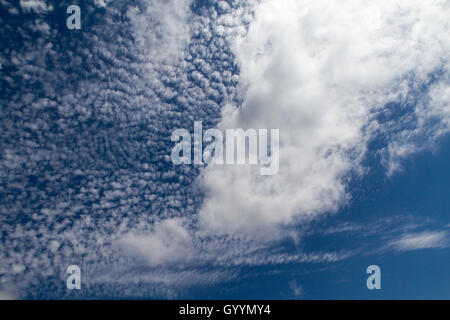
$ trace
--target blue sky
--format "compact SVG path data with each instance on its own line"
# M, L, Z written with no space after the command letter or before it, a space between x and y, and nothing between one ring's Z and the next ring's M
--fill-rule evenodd
M236 1L159 0L129 1L116 0L68 1L24 0L13 2L0 0L1 53L0 178L0 298L17 299L128 298L307 299L449 299L450 224L449 213L450 150L449 5L444 1L334 2L323 0L313 2L289 0ZM280 129L279 170L275 176L261 176L256 165L177 165L171 162L172 134L177 128L192 131L195 121L202 121L204 129ZM66 26L66 7L76 2L81 8L81 30L69 30ZM81 270L81 290L66 289L66 267L77 264ZM380 265L382 290L368 290L366 269L370 265Z
M356 255L337 263L321 265L311 264L294 264L284 266L272 274L273 268L263 268L256 272L252 269L246 270L244 278L240 278L214 290L203 290L197 293L195 297L227 299L231 296L238 299L296 299L300 298L313 299L448 299L450 294L450 280L447 267L450 253L447 247L430 249L412 247L408 250L401 251L377 250L387 243L385 237L396 236L387 230L375 231L379 226L380 220L396 218L395 222L382 224L387 228L401 228L415 220L418 225L413 229L419 234L425 230L449 230L447 212L449 204L447 193L450 171L447 165L450 155L448 146L450 142L448 138L443 140L440 148L434 154L429 152L419 154L405 163L403 172L392 178L376 182L377 173L365 178L361 183L375 188L369 194L366 190L354 191L358 198L348 207L338 214L328 218L319 225L322 230L338 225L346 227L346 231L325 236L314 236L307 239L304 248L311 251L328 249L337 250L353 248L362 250ZM382 290L368 290L366 286L366 267L373 264L380 265L382 276ZM365 225L364 231L348 231L357 224ZM302 288L300 297L295 295L292 285ZM367 235L370 231L374 231L374 236Z

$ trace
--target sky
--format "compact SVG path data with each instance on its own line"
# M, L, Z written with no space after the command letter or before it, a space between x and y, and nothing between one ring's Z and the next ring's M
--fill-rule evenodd
M450 299L450 197L450 86L450 2L438 0L423 1L235 0L88 0L84 1L0 0L0 109L0 299ZM264 177L256 165L176 164L171 161L172 133L179 128L193 132L196 120L206 129L279 129L279 171ZM66 268L76 264L81 270L81 290L68 290ZM74 4L80 7L81 29L67 29L67 7ZM370 264L381 269L381 289L369 290L366 284Z

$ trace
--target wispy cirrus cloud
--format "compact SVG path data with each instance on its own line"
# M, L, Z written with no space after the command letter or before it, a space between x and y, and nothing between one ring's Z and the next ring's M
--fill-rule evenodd
M422 249L441 248L445 248L450 246L450 242L449 233L445 231L425 231L417 233L407 233L403 234L399 237L389 242L386 247L392 249L399 251L409 251Z

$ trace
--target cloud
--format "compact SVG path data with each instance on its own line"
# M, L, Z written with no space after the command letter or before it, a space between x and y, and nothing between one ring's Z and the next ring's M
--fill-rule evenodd
M202 194L194 183L199 168L174 166L167 157L171 149L171 130L189 125L189 120L204 120L205 126L212 127L217 123L222 103L233 99L238 76L231 54L224 39L237 21L221 18L231 7L214 5L199 7L195 16L191 11L189 1L147 1L136 5L121 1L112 1L101 11L86 3L85 10L95 15L89 28L83 29L83 37L75 40L75 33L60 33L58 22L48 15L24 19L5 17L8 27L14 31L14 41L5 41L5 48L0 55L3 82L1 100L7 115L1 119L0 193L0 228L5 236L0 243L0 279L18 285L18 296L47 298L71 295L64 288L67 265L78 264L83 272L84 296L158 296L173 292L168 286L212 283L236 276L235 270L225 270L232 262L216 272L188 268L193 251L207 249L201 256L201 267L219 255L215 242L195 238L194 219ZM237 249L225 246L229 252L226 256L237 259L247 253L245 245ZM131 289L133 281L142 281L148 287ZM130 282L116 282L118 276ZM95 289L100 282L105 290ZM215 30L222 24L220 36ZM162 270L156 266L166 266L168 270ZM36 284L38 290L28 290Z
M17 299L17 292L15 287L10 284L0 284L0 300L13 300Z
M128 250L133 251L140 257L142 257L146 260L146 264L151 267L162 266L169 264L179 264L182 266L188 264L193 257L193 245L191 237L184 227L179 219L167 219L154 225L152 232L142 236L138 236L134 234L125 234L119 241L121 246Z
M137 42L149 55L147 58L152 64L163 63L173 64L177 62L176 59L180 58L191 37L189 25L190 13L189 6L191 2L190 0L175 1L175 0L166 1L160 0L153 1L144 1L140 7L133 7L128 9L127 16L130 20L134 30L134 38Z
M299 298L303 296L304 295L304 291L302 286L299 284L297 284L297 282L294 278L289 284L291 290L295 298Z
M407 233L402 235L396 239L391 241L386 247L400 251L409 251L421 249L438 248L444 248L449 246L449 240L448 233L444 231L424 231L419 233Z
M0 291L0 300L13 300L15 299L14 296L13 296L8 292L4 291Z
M110 2L114 0L94 0L95 5L99 6L100 7L107 7L105 6L109 5Z
M421 249L444 248L450 244L448 231L444 225L438 220L407 214L408 215L388 214L388 216L377 218L372 218L362 215L355 217L350 221L342 221L335 216L332 221L338 219L339 223L331 224L329 219L323 219L319 221L314 221L310 224L304 224L299 229L299 233L303 235L303 241L308 242L320 241L323 245L321 246L323 250L336 250L345 248L350 257L357 255L365 255L365 256L385 254L395 254L401 251Z
M332 4L328 1L267 0L257 6L246 36L236 38L233 49L240 66L240 92L243 102L240 108L224 112L219 128L280 128L280 168L277 176L260 178L252 168L247 166L207 166L200 181L208 194L200 211L200 220L204 227L218 233L237 233L266 234L280 226L290 225L341 209L351 198L346 189L349 178L364 172L362 161L367 151L368 142L380 132L391 137L384 151L389 174L398 169L398 160L415 152L426 145L416 143L412 136L428 132L436 138L448 132L447 95L443 94L448 83L447 72L429 85L429 98L407 107L418 119L411 129L407 126L393 128L377 121L375 115L392 101L405 102L414 94L413 89L430 83L433 74L448 67L449 40L446 36L437 41L435 35L448 33L448 3L441 1L426 2L410 1L374 2L348 1ZM431 127L425 123L434 111L439 124Z
M28 12L33 11L37 13L46 13L53 10L53 6L50 4L46 3L46 1L42 0L20 0L20 5L25 12Z
M156 0L131 4L125 1L96 1L84 7L95 14L79 39L74 33L61 33L58 22L44 14L28 19L17 19L17 14L50 8L44 1L21 1L26 6L4 18L15 40L7 39L0 55L2 82L1 106L7 110L0 119L1 154L0 159L0 229L4 237L0 245L0 280L17 284L17 296L48 298L69 296L64 286L66 266L77 263L83 272L84 297L123 297L176 296L186 287L236 279L242 266L272 266L291 263L332 263L354 256L355 250L294 251L284 243L305 236L295 229L299 223L323 216L324 212L337 211L352 199L346 188L350 174L362 172L361 160L374 133L388 136L389 146L384 149L386 167L396 167L397 162L422 147L416 137L432 137L434 142L448 131L448 36L447 3L439 2L400 1L389 3L347 1L334 5L327 1L168 1ZM275 177L261 177L258 170L247 166L216 167L174 166L170 161L171 131L189 126L202 119L204 127L271 127L280 129L280 172ZM387 101L410 101L412 91L426 83L430 92L420 92L420 101L407 107L409 117L383 122L375 120ZM428 75L439 69L434 80Z

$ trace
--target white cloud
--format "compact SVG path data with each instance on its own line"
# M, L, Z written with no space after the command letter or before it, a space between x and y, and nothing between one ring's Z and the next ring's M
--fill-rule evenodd
M20 285L19 294L65 297L68 291L26 291L38 279L53 279L56 288L63 283L58 272L78 260L84 275L85 294L120 296L173 296L175 286L214 283L238 277L240 267L294 263L331 263L353 256L355 251L294 252L278 247L280 239L290 234L296 222L338 209L348 201L345 176L353 169L358 170L371 130L388 130L382 126L370 125L365 135L362 129L371 121L370 110L408 91L405 75L414 73L418 84L432 71L448 62L448 11L444 2L368 2L346 1L338 4L322 1L233 1L201 6L195 14L191 14L188 1L155 1L140 2L135 9L125 2L109 1L99 23L83 31L83 36L71 50L46 18L25 22L16 31L23 36L37 31L43 36L25 41L19 49L10 44L11 59L1 58L2 67L14 73L4 77L12 96L1 100L14 116L2 118L1 135L5 143L3 159L0 163L0 190L13 190L1 205L1 229L6 236L0 245L0 277ZM250 167L206 168L201 191L193 181L198 171L191 167L170 167L170 140L171 128L187 127L195 120L208 120L208 126L216 126L222 108L224 115L219 127L280 127L281 151L280 173L274 177L262 177ZM434 109L425 101L414 111L423 119L439 117L442 121L432 136L444 135L448 118L448 97L445 84L439 79L431 91ZM389 162L409 143L410 131L393 137ZM200 214L196 215L204 189L206 198ZM242 109L224 108L224 104L239 105L243 100ZM29 217L26 223L15 223L17 217ZM46 65L47 61L66 61L60 65ZM213 272L204 272L205 265L215 268ZM100 6L108 2L99 0L94 3Z
M191 31L189 26L190 12L189 6L191 2L190 0L177 1L173 0L167 1L163 0L143 1L143 8L133 7L128 10L127 15L133 26L137 43L141 45L148 60L153 64L163 63L174 64L182 56L184 48L188 44L191 35Z
M17 299L17 293L15 287L10 284L0 284L0 300L13 300Z
M95 5L99 6L100 7L107 7L105 6L109 5L110 2L114 0L94 0Z
M293 294L295 298L300 298L304 293L303 287L299 284L296 283L298 282L294 279L289 283L290 289L291 289Z
M250 23L248 33L235 41L234 51L240 64L240 85L243 104L241 108L224 115L220 127L231 128L280 128L280 168L277 176L260 178L252 168L243 166L208 166L201 181L208 195L200 212L200 220L204 227L219 233L248 232L265 237L278 226L287 225L341 208L351 197L346 191L346 179L351 172L361 172L361 160L366 152L367 144L375 130L384 130L374 121L373 112L383 108L387 102L407 99L409 92L408 82L414 77L414 85L426 84L431 73L440 70L448 64L449 38L445 36L449 31L448 3L444 1L341 1L337 4L324 1L267 0L257 6L254 20ZM408 132L400 132L389 146L392 160L415 149L408 137ZM448 98L440 93L431 95L440 97L443 101L432 100L419 106L427 110L431 104L448 106ZM448 121L448 115L436 107L433 111L442 116L442 122ZM446 87L441 78L433 88Z
M53 10L53 6L51 4L47 4L45 0L20 0L20 5L25 12L28 12L33 11L37 13L46 13Z
M136 253L140 257L144 258L148 266L152 267L164 265L170 265L179 264L180 267L186 265L193 257L193 245L191 237L184 227L179 219L167 219L154 225L152 232L139 236L135 234L126 234L119 240L120 244L126 249Z
M407 233L402 235L398 238L390 242L387 246L387 248L392 248L399 251L408 251L421 249L438 248L443 248L449 246L449 241L448 234L444 231L425 231L418 233Z

